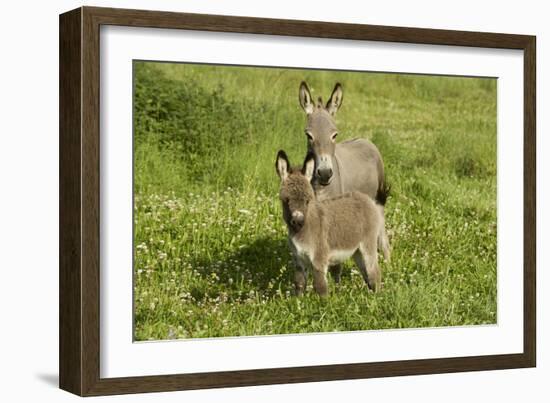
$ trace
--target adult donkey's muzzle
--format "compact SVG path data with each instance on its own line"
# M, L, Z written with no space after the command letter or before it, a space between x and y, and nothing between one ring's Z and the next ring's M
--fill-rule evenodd
M332 162L330 156L326 154L320 154L316 162L317 169L316 170L316 175L318 182L322 185L328 185L331 180L333 175Z
M325 168L318 168L317 170L317 174L319 181L322 185L328 185L330 182L332 178L333 172L332 168L328 167L323 167Z

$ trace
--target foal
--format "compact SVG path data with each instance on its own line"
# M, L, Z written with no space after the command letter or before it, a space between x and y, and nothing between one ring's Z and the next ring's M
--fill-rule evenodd
M276 170L281 180L280 197L283 209L283 217L287 225L289 244L297 265L295 273L295 287L297 296L302 294L306 287L307 268L312 268L314 289L322 298L328 295L327 272L329 266L341 263L352 255L365 281L371 290L376 291L381 287L381 273L378 265L377 246L378 239L384 232L384 220L382 211L369 196L358 192L353 192L321 201L316 200L311 181L315 165L313 154L307 155L302 168L291 168L285 152L280 150L276 160Z

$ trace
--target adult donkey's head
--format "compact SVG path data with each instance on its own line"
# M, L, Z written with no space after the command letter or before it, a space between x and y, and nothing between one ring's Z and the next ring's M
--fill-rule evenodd
M314 103L309 89L306 83L302 82L300 86L299 95L300 104L306 113L307 117L307 124L305 129L305 133L308 139L308 152L312 153L315 157L315 178L319 184L324 185L330 184L334 173L333 166L333 160L335 152L335 140L338 133L334 119L334 115L341 105L343 100L343 92L342 87L338 82L335 86L330 98L324 106L321 97L319 97L317 103Z

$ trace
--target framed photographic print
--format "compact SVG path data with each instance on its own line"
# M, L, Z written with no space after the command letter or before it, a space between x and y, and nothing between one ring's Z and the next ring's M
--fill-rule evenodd
M535 288L535 110L535 36L518 35L84 7L60 15L60 388L82 396L532 367L536 363Z

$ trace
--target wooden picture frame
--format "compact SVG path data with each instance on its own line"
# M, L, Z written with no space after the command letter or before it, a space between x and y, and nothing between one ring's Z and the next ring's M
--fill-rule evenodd
M86 7L82 7L60 15L60 304L60 388L84 396L288 383L320 381L532 367L536 364L535 258L536 254L536 153L535 149L536 77L536 42L534 36L366 25L240 17ZM309 37L507 49L516 49L524 51L524 155L524 188L523 353L514 354L331 365L115 378L100 378L99 252L100 238L100 173L99 120L100 28L103 24L124 26Z

